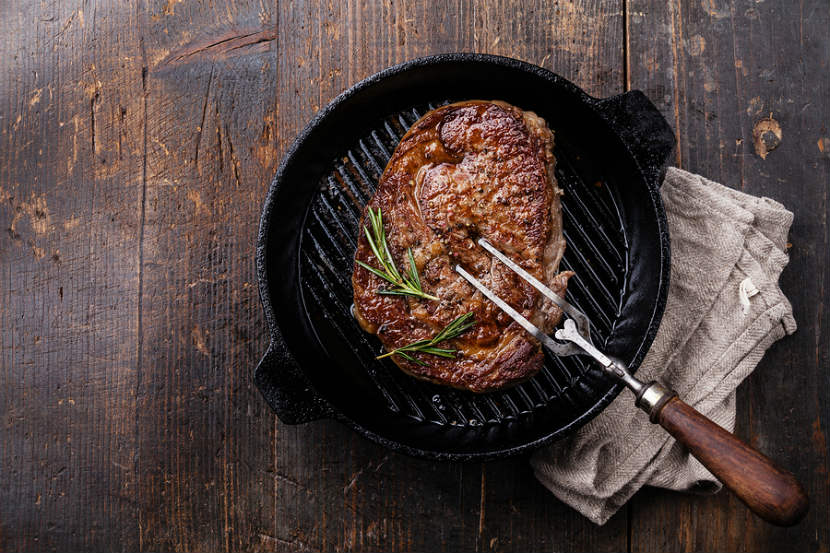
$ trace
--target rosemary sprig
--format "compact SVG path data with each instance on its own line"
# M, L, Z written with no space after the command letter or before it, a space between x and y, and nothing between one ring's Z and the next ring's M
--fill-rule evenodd
M431 339L425 339L414 342L377 357L377 360L397 354L406 359L421 365L426 365L428 364L412 356L411 353L426 353L447 358L454 358L458 350L452 349L435 347L437 344L446 340L454 339L474 326L475 322L473 318L474 314L469 312L456 318Z
M364 231L373 254L381 265L380 269L371 266L359 260L356 262L362 267L393 285L392 289L379 289L376 293L384 295L402 295L434 300L440 299L423 291L421 283L411 248L407 249L408 267L405 275L401 275L394 262L389 250L384 228L381 211L379 207L375 213L370 206L368 213L372 228L372 232L364 225Z

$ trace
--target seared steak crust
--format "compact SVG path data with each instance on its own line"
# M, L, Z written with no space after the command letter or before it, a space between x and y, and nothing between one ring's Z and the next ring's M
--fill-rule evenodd
M452 270L457 262L535 324L549 332L558 321L562 312L475 243L480 235L516 260L521 266L564 297L570 272L556 274L565 245L562 234L559 194L553 174L553 137L542 118L502 102L469 101L448 105L429 112L412 126L395 150L367 207L381 209L391 254L399 269L407 267L406 250L411 247L425 292L440 297L440 301L376 294L387 283L355 263L353 277L355 314L365 331L376 334L389 350L433 336L459 315L473 311L477 325L460 337L442 345L460 350L456 360L416 353L426 367L393 355L399 367L415 377L476 392L487 392L515 384L536 374L544 362L539 343ZM355 259L378 267L361 227L370 226L364 209Z

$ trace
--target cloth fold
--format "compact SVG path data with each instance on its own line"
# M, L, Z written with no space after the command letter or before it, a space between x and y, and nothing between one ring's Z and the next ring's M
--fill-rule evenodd
M794 215L774 199L754 197L677 168L668 169L661 191L667 214L672 246L671 281L666 308L657 336L636 376L643 380L657 380L677 391L681 398L730 432L735 424L735 389L753 370L771 344L797 329L790 304L778 286L778 277L788 261L785 243ZM624 392L604 411L570 437L538 451L530 461L538 479L559 498L597 524L603 524L644 485L709 494L722 488L719 481L660 427L649 423L647 416L635 407L632 395ZM758 289L758 293L748 296L746 289Z

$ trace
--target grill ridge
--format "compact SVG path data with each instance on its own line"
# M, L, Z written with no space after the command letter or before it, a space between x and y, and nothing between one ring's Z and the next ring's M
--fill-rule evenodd
M375 171L376 176L369 179L366 183L370 188L371 192L374 193L376 186L376 184L382 174L383 170L367 145L365 140L362 139L358 142L362 152Z
M619 229L607 229L607 222L598 220L584 202L579 194L574 194L569 199L569 213L572 206L579 213L579 217L586 221L589 224L579 227L588 231L594 230L592 234L599 239L599 243L594 242L597 247L601 247L602 253L613 256L616 270L609 276L616 280L617 276L616 271L621 270L624 264L624 260L622 256L618 245L614 244L612 239L609 235L609 231L613 234L619 234Z
M367 371L370 376L375 383L377 388L387 401L389 407L393 412L398 413L403 409L399 406L406 402L406 397L395 400L391 394L399 395L399 391L394 386L384 385L378 379L375 371ZM363 364L369 364L371 357L365 356L365 350L370 347L367 341L361 341L359 345L364 346L357 352ZM346 333L336 319L332 319L332 324L337 332L345 339L349 339ZM309 292L318 304L323 303L323 298L314 287L310 287ZM324 289L326 286L324 281L320 281L319 286Z
M563 204L562 209L564 219L568 221L573 230L569 233L571 240L590 251L593 255L590 257L597 260L599 265L598 269L602 271L603 275L598 275L596 271L592 268L592 276L596 279L598 284L604 289L609 301L613 301L611 294L605 287L603 283L603 279L616 281L617 276L608 262L588 235L585 229L579 223L579 216L575 216L567 204ZM580 252L581 260L590 266ZM585 215L580 212L580 216Z
M335 173L329 178L330 190L332 193L342 199L344 194L338 193L335 184L344 190L349 198L350 202L342 202L347 204L349 209L357 220L360 216L360 206L364 205L368 201L368 197L364 195L360 189L356 187L349 177L344 165L338 165Z
M509 390L479 395L438 386L409 377L388 360L379 362L374 359L380 349L377 340L364 333L351 313L351 271L362 209L374 190L392 151L411 124L437 105L430 103L393 114L347 149L342 157L333 161L330 172L322 178L300 241L301 289L308 312L316 323L329 325L346 346L350 348L391 412L431 424L461 426L476 426L520 419L556 405L580 408L584 397L578 385L590 368L577 356L558 358L546 353L545 366L534 378ZM583 182L567 154L556 146L557 178L563 191L563 227L568 246L560 268L576 271L568 290L568 300L592 319L598 344L605 344L616 322L608 316L616 317L623 299L627 254L618 204L610 185L603 181L597 186Z
M357 160L357 155L353 149L349 149L346 158L349 161L348 165L344 160L344 168L352 167L358 175L357 183L361 184L362 186L357 186L360 190L361 194L361 198L365 204L370 196L374 191L374 187L371 186L372 181L365 172L364 168ZM368 193L363 190L364 187L368 188Z

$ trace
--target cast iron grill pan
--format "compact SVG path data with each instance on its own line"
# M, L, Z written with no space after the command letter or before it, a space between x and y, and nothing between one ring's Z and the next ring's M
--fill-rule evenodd
M559 358L548 354L542 372L520 386L489 394L474 394L426 383L404 374L389 360L374 360L382 351L379 340L361 330L352 314L351 274L361 214L400 138L417 119L435 107L463 99L502 99L543 116L555 132L556 177L565 194L561 203L567 248L560 269L577 273L568 286L568 300L591 318L598 346L637 367L654 336L665 300L668 274L668 238L657 186L674 139L665 121L642 94L630 93L606 100L592 99L561 78L539 68L505 58L459 54L416 60L369 78L334 101L300 136L275 177L263 214L258 254L261 295L271 330L271 346L256 372L256 381L282 420L293 423L328 417L340 419L367 436L406 453L434 458L473 459L516 453L560 437L590 419L620 391L582 356Z
M371 379L392 412L435 424L457 426L495 424L529 414L561 398L564 392L575 386L587 372L583 357L558 358L551 356L540 376L511 390L481 395L465 393L419 381L403 374L391 361L380 363L373 359L381 352L378 342L361 329L351 314L352 292L351 281L341 276L351 273L361 212L371 195L390 156L406 129L424 113L437 106L429 104L422 109L414 108L387 118L333 164L333 171L326 175L312 203L301 241L300 284L305 306L316 329L327 327L344 346L336 354L351 357ZM625 235L612 188L599 179L586 186L562 152L557 152L559 159L557 177L567 194L563 211L566 239L570 245L561 267L578 272L571 284L571 300L593 318L600 341L609 335L620 307L627 269ZM320 340L323 348L332 349L324 338ZM580 406L578 389L573 403Z

